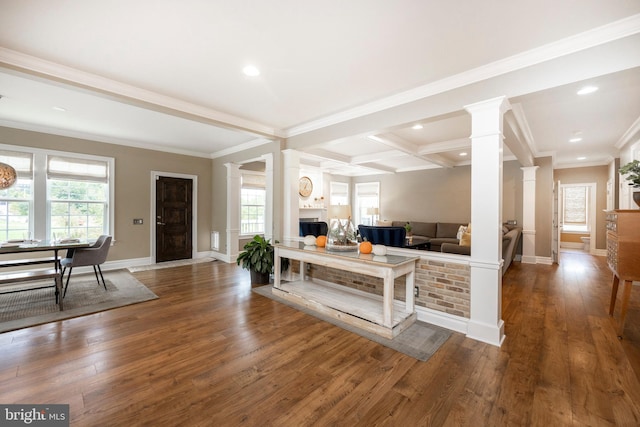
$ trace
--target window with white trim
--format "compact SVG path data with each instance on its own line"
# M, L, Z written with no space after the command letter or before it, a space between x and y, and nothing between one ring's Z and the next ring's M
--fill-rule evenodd
M564 231L588 231L589 227L589 187L584 185L563 185L563 203L562 222Z
M360 224L367 225L374 225L373 220L374 216L367 212L369 208L378 208L379 204L380 182L369 182L367 183L357 183L355 186L355 198L354 221L356 226Z
M108 221L108 204L109 196L108 173L109 169L106 161L76 158L55 155L47 156L47 198L51 235L93 240L104 234Z
M330 205L349 205L349 184L344 182L330 181L330 195L329 199L330 201Z
M31 235L31 224L33 216L33 154L6 150L0 150L0 162L11 165L17 171L17 182L11 187L6 189L0 190L0 241L6 241L12 239L28 239Z
M242 171L241 198L241 202L240 235L247 235L264 234L265 228L266 192L266 178L264 173Z
M8 189L0 191L0 240L24 238L28 235L35 239L46 240L54 238L72 237L93 240L102 234L114 235L114 225L113 189L115 158L87 155L0 144L0 160L11 165L16 169L18 176L16 184Z

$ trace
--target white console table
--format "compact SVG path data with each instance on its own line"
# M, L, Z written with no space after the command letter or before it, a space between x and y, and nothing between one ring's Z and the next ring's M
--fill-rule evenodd
M414 282L416 257L388 255L382 257L371 254L360 254L356 251L348 252L335 252L312 246L306 246L300 242L285 242L275 245L275 274L273 293L281 297L345 322L388 338L393 338L417 320L414 302ZM381 296L322 280L305 278L306 263L319 265L383 279L383 295ZM282 257L300 261L300 280L285 282L281 281L280 261ZM406 294L405 301L395 300L394 295L394 279L405 275Z

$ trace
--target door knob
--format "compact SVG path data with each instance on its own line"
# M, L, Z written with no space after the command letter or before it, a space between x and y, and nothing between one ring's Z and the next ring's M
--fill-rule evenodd
M157 222L157 225L167 225L163 222Z

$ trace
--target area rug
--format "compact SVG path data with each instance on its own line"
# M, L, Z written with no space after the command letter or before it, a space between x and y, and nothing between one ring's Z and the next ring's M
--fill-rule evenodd
M375 342L422 361L427 361L451 335L451 331L437 326L428 324L424 322L417 321L404 331L392 339L385 338L370 332L361 329L346 323L282 298L273 294L271 285L252 288L252 291L286 305L330 323Z
M60 311L55 301L54 287L12 293L0 294L0 333L46 323L94 313L158 298L156 295L124 269L111 271L103 272L107 289L98 284L93 273L72 275L67 294L64 300L64 311ZM8 287L3 287L2 292L7 291Z

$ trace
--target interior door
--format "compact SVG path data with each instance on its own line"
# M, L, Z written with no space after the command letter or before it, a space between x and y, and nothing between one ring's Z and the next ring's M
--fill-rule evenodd
M156 181L156 262L184 259L192 258L192 193L193 181L189 179L159 176Z

